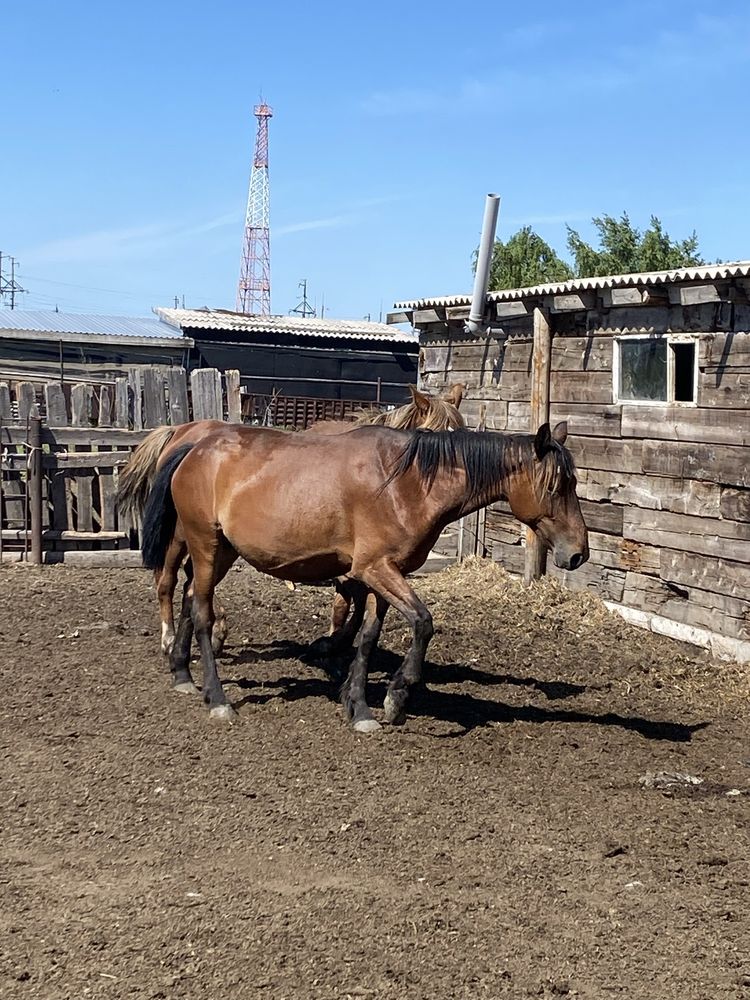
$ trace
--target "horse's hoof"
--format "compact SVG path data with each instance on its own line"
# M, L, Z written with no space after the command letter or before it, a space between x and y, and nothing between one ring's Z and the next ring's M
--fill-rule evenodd
M209 712L209 720L232 724L236 721L238 717L236 712L229 703L212 707Z
M406 712L402 705L390 693L386 695L384 702L384 720L391 725L403 725L406 721Z
M215 655L219 655L223 650L228 634L228 628L225 619L217 619L212 630L212 649Z
M304 658L312 660L329 658L335 652L335 644L331 638L326 636L322 636L312 642L303 655Z
M353 724L353 730L358 733L371 734L382 730L382 725L374 719L363 719Z
M200 692L193 682L189 681L185 681L176 684L172 687L174 691L181 694L194 695L199 695Z

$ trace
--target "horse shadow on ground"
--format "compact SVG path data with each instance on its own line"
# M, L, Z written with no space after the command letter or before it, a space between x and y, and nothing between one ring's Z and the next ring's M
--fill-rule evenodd
M531 676L493 673L460 663L437 664L426 661L425 676L429 684L421 686L412 693L409 709L411 715L431 718L460 726L460 731L438 735L434 738L460 738L479 727L517 722L540 724L561 723L592 724L635 732L647 739L679 743L691 742L693 734L707 727L709 722L690 724L666 720L654 720L639 716L625 716L614 712L596 713L558 707L518 706L464 692L439 690L441 686L469 683L485 686L512 685L539 691L548 701L561 701L595 690L607 690L609 684L585 685L561 681L547 681ZM331 661L311 660L307 644L285 641L276 641L251 647L227 656L232 666L286 659L297 659L320 670L324 676L302 678L286 676L270 681L258 681L245 677L228 678L223 682L247 691L234 705L238 709L247 704L263 704L276 698L291 702L313 697L324 697L337 703L339 687L345 678L352 655L334 657ZM387 690L387 679L401 663L401 657L387 650L378 649L373 659L368 684L368 700L371 705L381 705Z

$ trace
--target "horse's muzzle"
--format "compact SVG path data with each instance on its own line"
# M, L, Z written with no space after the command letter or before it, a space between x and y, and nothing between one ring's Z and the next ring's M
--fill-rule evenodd
M588 549L584 551L575 551L571 553L566 553L555 550L553 556L556 567L564 570L573 571L581 567L587 560L589 556Z

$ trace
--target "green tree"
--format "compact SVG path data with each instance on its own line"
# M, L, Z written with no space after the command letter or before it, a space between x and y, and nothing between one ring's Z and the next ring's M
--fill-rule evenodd
M490 274L490 290L524 287L550 282L566 280L573 277L573 270L557 254L529 225L519 230L504 243L498 240L494 243Z
M567 247L575 263L575 276L580 277L663 270L699 265L704 262L698 251L698 240L694 231L688 239L675 241L666 233L659 219L652 215L649 227L642 233L631 222L626 212L619 219L606 215L592 219L593 223L598 232L599 247L595 248L580 237L579 233L568 226Z

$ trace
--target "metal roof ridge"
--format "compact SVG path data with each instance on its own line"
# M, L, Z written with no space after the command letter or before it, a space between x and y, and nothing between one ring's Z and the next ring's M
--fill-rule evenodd
M102 336L160 338L173 340L184 339L181 331L153 316L120 316L111 314L62 312L51 310L0 310L0 330L40 334L67 334L85 336Z
M729 277L750 277L750 260L744 260L648 272L634 272L616 275L589 276L519 288L490 291L487 295L488 300L496 302L511 299L518 299L537 295L562 294L583 290L629 286L641 284L648 285L678 281L705 280L716 280ZM471 294L461 294L399 301L394 304L394 310L404 310L442 306L454 306L470 304Z
M266 317L238 313L227 310L195 310L166 307L154 307L153 311L162 320L171 326L201 329L221 329L257 333L263 331L314 336L349 336L358 338L408 342L415 342L416 338L411 331L397 331L385 323L368 320L342 319L319 317L305 317L286 315L274 315Z

